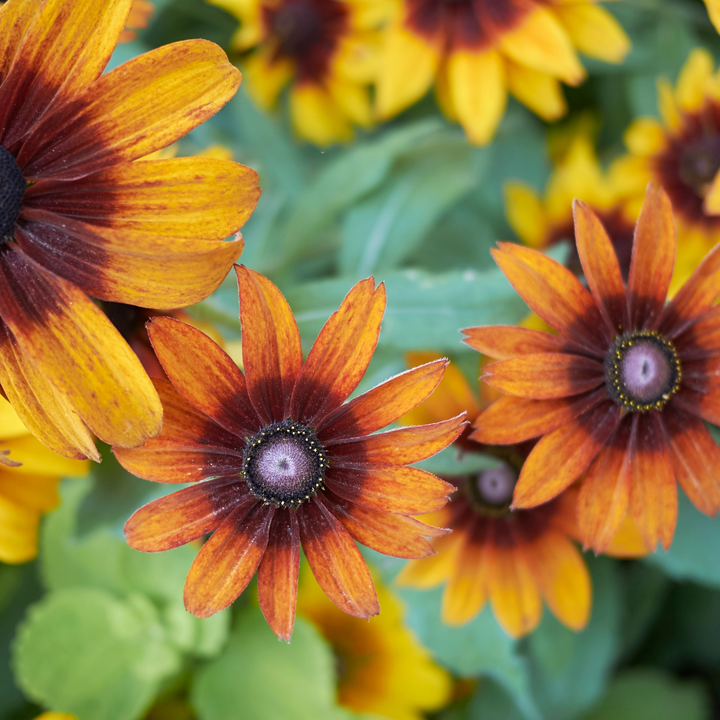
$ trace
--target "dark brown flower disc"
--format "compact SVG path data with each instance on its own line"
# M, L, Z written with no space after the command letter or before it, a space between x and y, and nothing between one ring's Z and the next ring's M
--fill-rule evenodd
M13 239L15 224L21 210L26 187L26 181L13 155L4 147L0 144L0 244Z

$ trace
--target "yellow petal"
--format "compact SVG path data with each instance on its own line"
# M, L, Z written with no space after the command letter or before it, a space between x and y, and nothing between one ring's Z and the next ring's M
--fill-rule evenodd
M454 53L448 59L448 74L453 105L470 142L481 145L486 144L491 140L505 111L507 96L503 63L500 55L496 52L472 53L463 51Z
M602 8L590 3L575 3L555 6L554 12L563 25L575 47L581 52L589 56L611 63L621 63L631 49L630 39L615 18Z
M711 21L717 31L720 32L720 0L704 0Z
M88 462L64 457L52 451L30 435L23 436L2 442L3 447L11 451L11 458L23 463L21 467L12 469L13 476L27 473L35 475L45 475L57 477L70 476L84 476L90 468Z
M720 215L720 171L715 177L707 192L704 202L703 209L706 215Z
M542 247L547 229L547 220L539 197L532 189L520 182L509 182L504 185L505 206L506 214L509 224L524 244L534 248Z
M258 106L266 110L273 108L282 89L289 81L294 71L294 65L289 59L283 59L273 60L268 48L264 48L252 54L244 63L245 79L247 83L246 88L247 93Z
M606 549L605 554L615 557L624 558L631 558L644 557L650 553L644 542L641 534L632 516L631 512L628 511L625 516L615 537Z
M37 534L40 517L40 512L22 506L0 495L0 561L7 563L20 563L29 561L37 556Z
M57 487L60 481L60 477L28 473L18 474L19 468L0 468L0 497L12 502L20 507L40 513L49 511L57 506L59 502Z
M630 152L636 155L649 156L659 151L663 146L665 141L665 137L662 125L656 120L649 118L639 118L632 123L626 131L624 137L624 141Z
M370 128L373 120L369 93L367 87L351 81L335 77L329 79L326 84L329 93L337 105L352 122L365 128Z
M290 105L293 123L295 129L299 136L321 146L326 146L336 142L345 142L351 140L353 136L352 127L347 116L324 88L318 85L305 83L293 85L290 97Z
M508 60L506 66L508 89L517 99L542 118L549 121L555 120L567 113L567 106L557 79L547 74Z
M659 78L657 83L659 110L663 121L666 127L672 131L677 131L680 127L681 122L680 116L672 86L665 78Z
M527 16L519 27L501 38L500 47L511 59L518 63L559 78L571 85L579 84L585 77L585 71L579 61L568 36L562 25L549 10L539 8Z
M448 63L446 61L441 63L437 76L435 84L435 98L438 105L445 116L451 121L458 122L458 116L453 102L448 71Z
M24 0L26 1L7 2L0 7L0 83L3 80L11 66L20 43L24 36L28 26L41 6L42 0Z
M0 441L6 439L26 435L29 431L22 421L13 407L8 401L0 396Z
M698 110L706 100L706 88L713 75L714 63L712 56L706 49L696 48L690 54L680 72L677 82L675 96L677 104L684 110L689 111Z

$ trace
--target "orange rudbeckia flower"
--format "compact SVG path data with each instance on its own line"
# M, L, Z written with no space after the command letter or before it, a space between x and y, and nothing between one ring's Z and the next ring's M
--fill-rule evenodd
M131 547L150 552L170 549L214 532L193 562L185 586L185 607L199 617L207 617L230 605L258 572L259 604L275 634L289 640L294 622L300 549L301 544L319 585L340 609L362 619L380 612L371 577L353 538L380 552L401 557L420 557L433 553L423 536L445 533L409 517L443 507L453 487L429 473L405 466L434 454L457 438L465 423L461 416L436 424L371 434L399 418L429 395L441 379L447 361L439 360L395 377L351 401L344 402L362 378L374 352L385 307L385 290L370 278L357 284L325 325L304 363L296 320L280 291L268 279L243 267L237 267L245 375L217 345L197 329L171 318L158 318L149 323L149 336L170 382L154 381L163 399L165 417L162 434L138 449L114 449L121 465L138 476L160 482L193 482L197 484L146 505L131 517L124 528Z
M603 552L616 533L629 506L647 547L654 550L659 539L665 549L672 543L677 513L676 480L699 510L713 516L720 507L720 451L702 421L720 424L720 399L715 378L720 360L720 345L715 335L720 324L720 314L713 304L720 291L720 246L711 252L666 307L665 303L674 265L676 241L671 204L665 192L649 187L637 224L627 288L623 282L615 252L599 219L581 202L575 204L575 230L578 250L589 291L564 267L531 249L503 242L493 255L507 277L529 306L557 332L559 336L513 327L485 327L466 330L468 345L502 361L488 366L483 379L506 394L478 418L473 439L490 444L515 443L542 436L524 463L514 494L513 507L528 508L548 502L582 475L578 512L579 529L585 545Z
M162 403L139 361L90 297L148 307L182 307L202 300L218 286L242 251L243 240L223 241L241 226L253 210L259 194L255 172L238 164L201 157L132 162L173 142L219 110L236 92L241 76L215 44L195 39L154 50L102 75L125 23L132 0L11 0L0 8L0 384L26 426L53 450L70 457L98 457L91 433L109 443L135 447L160 431Z

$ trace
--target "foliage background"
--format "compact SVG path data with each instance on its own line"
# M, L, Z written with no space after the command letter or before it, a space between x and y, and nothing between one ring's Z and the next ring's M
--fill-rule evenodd
M180 154L191 154L217 142L228 146L237 160L259 170L264 195L243 232L247 246L241 261L279 284L297 315L306 350L355 280L371 274L388 285L388 307L378 349L361 391L404 369L403 351L436 350L454 358L470 378L477 376L477 354L460 344L458 329L472 325L518 322L528 310L496 268L488 251L497 239L515 239L504 215L503 183L521 179L541 192L551 169L547 137L588 113L596 122L599 155L605 163L623 152L622 133L636 116L657 116L656 78L661 74L674 81L691 48L705 46L720 60L720 41L700 0L624 0L609 6L633 40L633 51L621 66L584 60L591 76L580 88L564 88L571 112L565 122L550 128L512 99L494 143L482 149L469 146L460 128L445 121L430 96L393 121L359 136L354 144L323 150L294 140L285 111L269 116L255 108L242 91L217 116L180 142ZM82 720L187 720L351 718L353 714L335 704L336 670L331 650L310 624L299 618L290 646L277 642L255 606L253 585L231 609L202 622L182 608L182 583L196 548L186 547L159 555L142 555L125 546L121 527L131 512L163 489L126 474L108 452L87 480L64 480L62 506L43 521L39 561L21 566L0 566L0 720L32 719L44 709L74 708ZM436 715L443 720L672 720L720 717L720 521L701 516L683 496L673 548L637 562L586 557L593 578L594 604L590 625L579 635L563 627L547 611L536 633L514 642L501 631L488 609L461 629L440 625L440 591L399 590L409 626L438 662L463 682L454 702ZM205 37L227 48L237 23L230 15L199 0L157 0L155 18L134 42L117 48L111 67L156 46L184 38ZM232 277L209 299L191 311L197 317L213 321L228 339L239 339L237 288ZM403 562L366 553L388 582ZM457 472L451 453L431 461L434 471Z

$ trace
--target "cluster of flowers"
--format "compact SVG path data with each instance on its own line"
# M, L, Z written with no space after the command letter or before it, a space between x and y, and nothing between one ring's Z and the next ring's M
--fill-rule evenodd
M384 286L369 278L353 286L304 359L297 322L279 289L259 273L235 263L243 250L242 227L260 199L255 171L215 157L147 159L216 113L236 93L241 75L215 44L193 39L155 50L102 74L126 23L132 0L10 0L0 8L0 386L4 454L0 455L0 558L13 563L32 558L38 515L54 503L54 475L83 473L86 459L99 460L93 435L111 445L122 466L143 479L191 485L140 508L124 527L130 546L149 553L167 550L209 535L186 577L185 606L201 618L228 607L257 575L260 608L277 637L290 640L295 617L301 547L323 593L348 615L364 618L379 614L378 593L356 543L408 560L399 582L427 587L446 581L443 618L462 625L489 600L500 623L514 637L534 629L545 601L556 616L575 630L586 626L592 601L589 575L573 539L598 553L635 557L672 543L677 512L677 482L700 511L713 516L720 508L720 450L702 421L720 425L720 312L720 247L715 248L720 201L718 81L708 54L695 51L677 85L661 90L664 124L640 120L628 132L629 153L604 176L583 136L572 143L553 179L546 204L522 185L508 188L509 217L526 244L541 249L560 238L575 237L574 272L530 247L502 242L493 257L536 316L526 327L467 328L465 342L485 357L479 401L458 369L436 355L410 354L409 370L350 400L375 352L386 302ZM612 17L591 2L409 2L393 12L364 0L286 0L240 4L222 0L245 20L237 37L255 95L269 105L294 74L291 102L298 132L320 143L349 137L352 125L392 116L423 95L436 76L439 104L478 143L489 141L503 113L507 89L546 119L565 111L558 80L576 84L584 76L573 47L606 60L621 61L629 45ZM213 338L168 312L206 299L234 266L239 288L243 371ZM450 483L412 465L453 444L459 452L495 456L497 465ZM124 306L159 309L147 325L155 379L118 329ZM579 176L587 197L568 215L567 191ZM677 275L675 209L682 245ZM376 84L376 110L372 112L368 84ZM400 419L404 427L377 432Z

